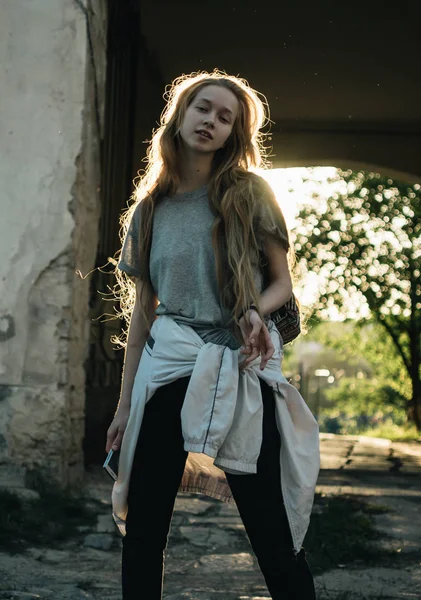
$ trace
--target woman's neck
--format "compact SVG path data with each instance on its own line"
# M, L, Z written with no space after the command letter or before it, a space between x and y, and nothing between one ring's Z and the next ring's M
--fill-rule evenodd
M177 194L189 192L204 186L209 182L212 164L213 154L191 154L183 153L180 158L180 183L177 190Z

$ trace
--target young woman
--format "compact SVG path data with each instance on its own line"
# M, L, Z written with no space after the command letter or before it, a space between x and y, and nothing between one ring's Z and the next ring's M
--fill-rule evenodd
M118 275L123 291L132 290L132 297L122 294L123 308L130 316L121 398L113 421L108 429L106 451L120 449L119 474L112 493L114 519L123 534L122 581L124 600L160 600L162 596L163 563L177 490L201 492L225 501L235 501L273 600L311 600L315 598L313 579L301 545L308 525L319 466L318 425L298 391L286 381L281 372L282 340L269 316L291 298L292 286L288 257L290 250L285 220L268 184L249 170L262 164L263 155L261 127L266 123L265 106L245 80L216 71L195 73L178 78L171 87L159 129L154 133L148 152L148 166L136 189L136 201L123 218L124 239ZM267 265L269 284L263 289L263 266Z

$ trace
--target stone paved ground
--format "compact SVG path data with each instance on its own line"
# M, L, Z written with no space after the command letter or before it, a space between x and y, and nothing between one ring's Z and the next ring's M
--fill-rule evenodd
M385 507L392 511L375 516L376 527L389 537L381 542L382 546L407 555L411 566L404 569L383 568L365 569L338 569L329 571L316 579L320 590L327 589L329 598L337 598L340 592L349 591L352 599L368 598L401 599L421 599L421 443L392 443L388 440L371 438L360 436L341 436L321 434L321 455L322 467L318 481L317 492L336 495L349 494L362 498L370 503Z
M169 600L263 600L269 596L251 549L235 505L227 505L199 495L180 494L177 498L166 562L164 599ZM92 498L101 502L95 531L84 531L81 541L67 541L59 551L30 547L22 555L0 554L0 600L13 599L27 600L38 598L49 600L120 600L121 538L113 523L110 513L111 480L98 468L87 473L86 488ZM420 514L421 500L421 444L392 444L388 441L358 437L326 435L321 434L322 467L317 492L329 494L352 494L368 498L370 502L388 506L393 512L376 516L377 527L392 536L383 543L400 552L419 553L421 534ZM371 598L400 599L421 599L421 562L414 566L413 560L409 569L392 569L337 568L316 578L319 599L339 599L344 591L351 591L350 599Z

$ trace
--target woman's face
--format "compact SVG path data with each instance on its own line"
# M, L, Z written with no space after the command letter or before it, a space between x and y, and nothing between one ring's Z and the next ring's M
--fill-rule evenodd
M202 153L214 153L223 146L230 135L239 110L239 104L235 94L226 88L216 85L208 85L201 88L187 109L180 130L180 136L189 149Z

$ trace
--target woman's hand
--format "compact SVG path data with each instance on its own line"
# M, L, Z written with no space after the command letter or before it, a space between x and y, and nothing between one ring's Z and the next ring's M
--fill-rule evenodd
M260 369L263 370L274 353L274 347L268 330L266 325L255 310L248 311L250 324L246 323L245 315L240 319L239 324L242 333L245 346L240 352L249 356L241 364L241 368L245 368L251 362L261 355L262 357Z
M112 449L116 451L120 449L121 443L127 424L129 418L130 410L125 408L123 408L118 410L111 424L108 429L107 433L106 454Z

